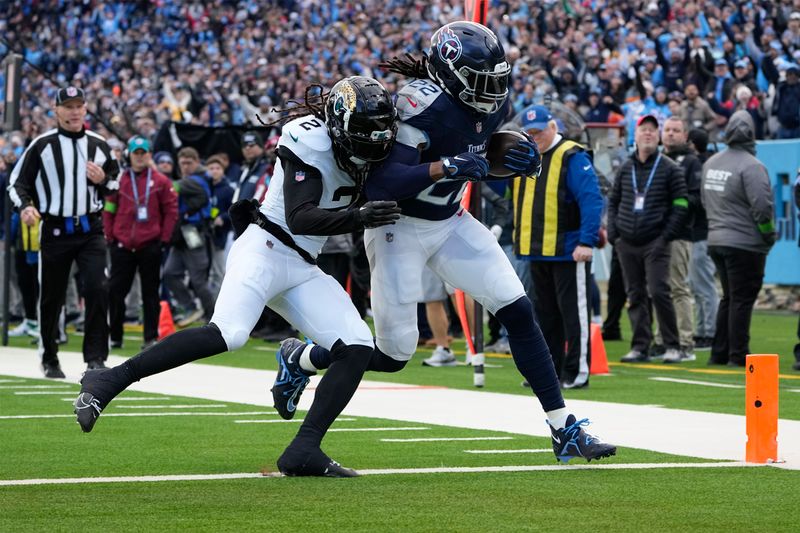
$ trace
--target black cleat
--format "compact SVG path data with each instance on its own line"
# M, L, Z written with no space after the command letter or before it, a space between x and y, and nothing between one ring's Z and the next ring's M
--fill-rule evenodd
M310 381L310 376L316 374L307 372L301 368L299 360L302 352L308 345L299 339L290 338L283 341L275 356L279 366L278 373L271 389L275 408L283 419L289 420L294 417L301 394Z
M45 377L51 379L62 379L66 377L62 370L58 361L51 363L42 363L42 370Z
M293 477L308 476L342 478L360 477L355 470L349 468L343 467L338 463L330 458L318 448L307 450L298 450L290 447L286 449L277 462L278 469L283 475Z
M588 418L577 421L574 415L569 415L566 422L566 427L562 429L556 429L550 426L553 449L558 461L566 463L576 457L582 457L588 461L616 455L616 446L601 442L599 438L593 436L584 431L581 427L589 424Z
M77 421L85 433L91 432L102 411L112 399L116 396L118 387L114 386L104 375L108 373L110 369L99 369L95 370L88 370L82 375L80 392L74 403L74 412L77 416Z

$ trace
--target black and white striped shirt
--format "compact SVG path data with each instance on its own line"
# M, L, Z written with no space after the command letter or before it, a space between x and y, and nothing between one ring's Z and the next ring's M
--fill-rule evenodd
M8 189L11 200L17 208L21 209L29 205L35 206L41 214L63 217L81 216L103 210L103 193L118 189L119 166L110 148L103 137L91 131L72 132L59 128L50 130L33 140L15 166L10 177ZM103 168L107 179L102 185L95 185L86 176L87 161L92 161Z

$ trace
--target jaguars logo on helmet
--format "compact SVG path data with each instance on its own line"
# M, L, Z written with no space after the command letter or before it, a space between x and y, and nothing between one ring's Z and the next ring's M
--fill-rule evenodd
M397 115L391 96L379 82L370 77L352 76L339 81L331 90L325 105L325 119L333 144L333 152L338 165L355 179L362 180L369 171L370 165L385 160L391 150L397 130Z
M511 69L506 59L503 47L493 32L481 24L470 22L460 21L447 24L435 32L431 39L428 67L431 78L459 102L482 114L490 114L500 109L508 95L508 86Z

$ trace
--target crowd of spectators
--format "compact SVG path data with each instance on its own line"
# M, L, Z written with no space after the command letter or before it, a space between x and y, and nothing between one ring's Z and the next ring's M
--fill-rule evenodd
M372 0L350 1L301 0L180 2L173 0L126 2L0 0L0 57L12 50L24 56L22 135L4 142L1 151L16 150L54 124L49 105L57 88L69 82L87 89L95 130L120 143L137 133L151 139L161 124L170 120L212 126L258 124L258 118L271 119L270 110L302 96L307 83L316 82L328 87L341 76L360 74L375 76L393 92L397 79L377 67L381 61L394 55L424 50L433 28L464 16L461 0ZM705 126L715 141L732 112L744 108L755 118L758 138L800 137L800 0L778 2L586 0L542 1L492 0L488 23L501 38L513 67L513 99L515 111L554 96L580 112L588 122L624 122L632 142L635 119L648 112L662 118L679 113L692 127Z

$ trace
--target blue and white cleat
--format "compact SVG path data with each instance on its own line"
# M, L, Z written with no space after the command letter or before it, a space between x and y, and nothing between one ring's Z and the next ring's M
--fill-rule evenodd
M300 357L303 351L308 345L295 337L283 340L276 356L279 367L278 374L271 390L275 408L283 419L289 420L293 418L301 395L310 380L310 376L315 375L317 372L307 372L300 367Z
M554 452L558 461L567 463L572 459L578 457L584 458L588 461L616 455L616 446L604 443L600 439L585 432L582 428L590 423L588 419L577 421L575 415L569 415L564 429L556 429L551 425L551 435Z

